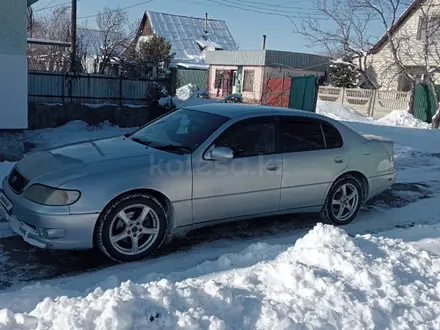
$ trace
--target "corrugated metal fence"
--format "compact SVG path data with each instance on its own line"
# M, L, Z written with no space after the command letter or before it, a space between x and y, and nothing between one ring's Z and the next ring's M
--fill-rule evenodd
M193 84L197 86L202 89L207 89L208 85L208 72L207 70L185 69L179 69L181 68L177 69L177 88L184 86L188 84Z
M150 88L156 84L162 87L168 88L169 83L168 79L149 80L134 80L121 77L114 77L98 75L91 75L41 72L29 72L28 79L28 98L29 102L44 103L61 103L101 104L106 103L124 105L122 104L142 105L147 104Z

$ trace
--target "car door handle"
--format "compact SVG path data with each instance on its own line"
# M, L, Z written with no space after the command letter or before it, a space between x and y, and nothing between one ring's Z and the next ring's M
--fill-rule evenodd
M279 167L278 165L274 164L270 164L266 166L266 169L270 171L276 171Z
M336 163L342 163L344 162L344 158L340 156L336 157L334 159L335 164Z

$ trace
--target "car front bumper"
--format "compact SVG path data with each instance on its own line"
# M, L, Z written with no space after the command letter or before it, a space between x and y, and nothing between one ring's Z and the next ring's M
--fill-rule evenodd
M3 189L0 189L8 199L12 205L12 209L8 212L0 203L0 208L5 209L5 215L13 232L22 237L27 243L40 248L64 250L74 250L89 249L93 248L93 237L95 225L98 218L99 214L89 214L71 215L69 211L62 211L57 207L52 208L55 214L49 214L49 212L39 212L28 205L34 204L22 196L14 193L9 187L6 178L3 183ZM50 210L51 208L45 208Z

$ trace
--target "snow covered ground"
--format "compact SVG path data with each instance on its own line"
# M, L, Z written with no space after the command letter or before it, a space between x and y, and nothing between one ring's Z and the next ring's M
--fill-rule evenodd
M398 169L398 181L392 192L392 199L386 194L365 207L356 221L342 228L312 224L310 228L300 228L272 220L258 235L224 237L191 247L189 251L182 250L138 263L114 266L73 277L52 279L39 282L23 283L19 282L0 292L0 329L272 329L277 330L300 329L440 329L440 175L440 132L432 130L405 113L395 112L377 122L342 107L320 102L317 111L344 120L346 124L360 132L385 136L395 141L396 165ZM64 128L39 133L39 146L49 145L51 140L62 141L81 140L90 136L120 134L125 131L111 126L93 131L88 128L68 131ZM4 251L0 264L9 265L12 251ZM13 164L2 164L0 170L5 174Z

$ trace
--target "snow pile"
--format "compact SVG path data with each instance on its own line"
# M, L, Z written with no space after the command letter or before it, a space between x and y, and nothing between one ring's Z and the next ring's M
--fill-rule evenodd
M39 148L46 148L56 146L88 140L111 137L125 134L132 131L136 128L122 128L113 125L106 121L106 122L96 126L91 126L84 122L78 120L76 121L72 121L62 126L55 128L49 128L25 131L24 135L26 141L36 145Z
M317 103L316 113L338 120L359 122L368 123L374 123L374 121L371 117L367 117L341 104L334 103L330 102L322 101L319 100Z
M432 126L429 124L421 121L417 119L407 111L401 110L395 110L387 115L377 120L377 123L384 125L395 126L413 127L418 128L429 128Z
M176 92L176 96L179 100L184 101L185 101L191 98L192 97L197 95L198 88L196 85L192 84L188 84L177 89Z
M202 105L200 104L216 103L219 101L217 100L206 98L201 98L201 96L210 95L205 89L200 89L195 85L189 84L176 89L176 96L170 96L164 97L159 100L159 104L164 107L176 106L177 108L185 106Z
M369 235L352 238L343 230L319 224L293 246L272 246L260 243L250 246L239 254L227 254L214 261L207 261L185 274L190 275L183 278L177 274L153 281L136 283L130 281L119 284L116 278L111 281L116 287L105 289L109 283L104 283L104 289L98 287L85 296L62 296L44 299L32 307L23 297L32 296L32 291L48 292L51 288L40 285L27 287L15 293L7 294L0 298L0 329L175 329L373 329L440 328L440 281L440 258L400 240L373 237ZM244 262L255 259L254 266L233 269ZM210 274L194 277L201 269L210 270ZM258 262L263 256L267 257L262 262Z

